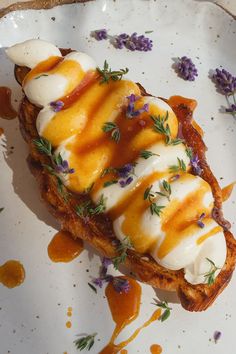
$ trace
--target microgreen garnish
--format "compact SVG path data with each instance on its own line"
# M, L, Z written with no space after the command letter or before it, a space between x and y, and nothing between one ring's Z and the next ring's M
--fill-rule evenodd
M98 333L94 333L90 335L89 335L79 338L74 341L77 350L78 348L81 351L85 349L87 349L89 351L93 346L95 341L94 339L97 334Z
M120 138L120 132L119 128L116 123L112 122L107 122L103 125L102 129L105 133L110 132L111 134L111 140L112 138L115 142L119 142Z
M155 214L158 216L160 216L161 213L163 208L165 208L164 206L160 206L155 203L154 200L156 198L156 194L159 194L159 192L152 192L152 187L153 187L152 185L146 189L144 193L144 200L148 200L150 203L150 211L152 215Z
M52 156L52 146L50 142L46 139L44 138L40 138L38 139L34 139L33 142L39 152L44 154L50 157Z
M165 136L165 141L167 145L177 145L183 142L183 140L178 138L171 139L171 133L169 125L167 122L168 121L169 113L167 110L165 116L159 116L161 115L156 116L152 115L149 117L153 120L154 124L154 131Z
M94 286L90 283L88 283L88 285L96 294L97 292L97 290L95 286Z
M158 195L166 197L169 201L170 199L171 191L171 187L169 183L165 180L163 180L162 184L163 190L163 192L156 192Z
M91 201L86 201L84 202L79 205L77 205L75 209L77 214L82 218L86 218L89 216L96 215L100 214L104 212L106 208L105 205L105 200L102 194L98 203L95 207L92 205Z
M1 207L0 210L0 214L4 209L4 207Z
M69 167L68 161L64 160L63 159L60 153L56 154L55 155L52 151L52 147L51 142L44 138L40 138L38 139L34 139L33 142L39 152L49 157L51 161L51 165L46 164L42 164L43 168L44 166L50 174L55 176L57 180L57 186L58 192L62 195L63 199L67 202L70 194L66 189L64 186L63 179L61 178L61 174L65 176L65 175L74 173L74 169Z
M112 261L115 269L118 269L119 265L124 263L127 257L127 250L132 248L132 244L128 236L119 244L119 245L117 248L117 253L118 251L119 255L113 258Z
M166 320L167 320L171 313L172 308L169 307L167 302L165 301L161 301L163 302L156 300L158 299L152 299L156 302L154 303L153 304L160 308L164 309L164 311L159 318L159 321L164 322Z
M128 104L126 112L126 117L130 119L134 118L145 112L148 112L149 108L149 104L145 104L139 109L135 109L135 102L139 100L142 97L132 94L131 95L127 97L129 103Z
M142 150L140 153L140 157L143 157L141 158L147 159L153 156L161 156L158 154L154 153L151 151L146 150Z
M186 149L186 153L190 160L193 158L193 152L191 147L187 147Z
M216 276L215 274L217 270L222 269L218 267L217 267L213 261L208 258L205 259L210 263L210 268L209 272L204 275L204 276L206 279L208 285L212 285L215 281L215 276Z
M97 70L101 77L100 84L107 83L111 80L114 81L118 81L122 79L123 75L127 74L129 70L128 68L117 70L119 71L112 71L108 64L106 60L105 60L104 64L103 69L101 69L98 67L97 66Z
M205 226L205 225L202 220L205 218L206 214L204 213L202 213L197 221L197 225L201 228L204 228Z
M103 185L103 187L108 187L114 184L117 184L119 182L116 180L112 180L110 181L106 181Z
M42 77L46 77L50 75L47 74L42 74L34 78L36 80Z
M174 173L182 170L182 171L186 172L186 165L184 161L182 159L178 158L177 157L178 164L176 165L172 165L169 167L169 171L172 173Z

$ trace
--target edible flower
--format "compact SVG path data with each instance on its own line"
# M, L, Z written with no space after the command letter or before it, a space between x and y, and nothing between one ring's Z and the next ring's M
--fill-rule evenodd
M67 160L62 160L62 162L56 165L55 168L56 172L66 174L71 174L75 172L74 168L69 168L69 165Z
M130 35L123 33L114 37L112 41L114 46L119 49L126 48L132 51L143 51L148 52L146 51L151 51L153 46L153 41L147 37L143 35L139 35L135 32Z
M112 264L112 260L108 258L104 257L102 261L102 266L100 271L100 275L98 278L94 278L93 281L94 284L99 287L102 288L105 283L109 283L111 282L115 290L119 293L127 293L130 289L130 284L128 280L128 279L123 278L119 277L115 277L107 273L109 265L110 265Z
M127 163L129 164L126 164L122 167L118 169L117 170L118 176L122 178L125 178L129 176L129 174L133 173L134 171L134 165L131 163Z
M212 78L215 83L217 89L223 94L227 96L229 95L233 95L235 93L236 89L236 77L235 77L225 69L221 69L217 68L216 70L215 68L215 72L212 77Z
M204 213L202 213L197 221L197 225L201 228L204 228L205 226L205 224L201 221L205 218L206 214Z
M96 30L92 32L91 31L91 36L95 38L95 39L99 41L104 40L106 40L108 37L107 30L105 29L98 29L100 30Z
M114 289L119 293L128 293L130 289L130 284L128 280L128 279L117 277L113 277L112 282Z
M59 100L60 101L56 101L50 102L50 106L54 112L58 112L61 111L64 105L64 102Z
M136 117L144 112L148 112L149 108L149 104L145 104L140 108L141 109L135 110L135 102L139 100L142 97L132 94L126 98L130 101L129 102L127 107L126 116L128 118L132 118Z
M225 110L227 113L231 113L235 114L236 112L236 104L231 104L228 109L227 107Z
M198 75L197 69L195 65L189 57L184 56L180 58L179 57L175 66L176 70L181 78L188 81L195 81L195 77L199 76Z
M216 344L220 338L222 334L220 331L215 331L213 337Z
M130 175L127 179L123 179L119 180L119 185L120 183L121 188L123 188L127 186L132 183L133 179L132 175L131 177Z
M198 155L195 155L195 157L194 155L190 161L190 164L192 168L192 169L195 174L200 176L202 172L202 170L199 164L200 162L199 157L198 159Z

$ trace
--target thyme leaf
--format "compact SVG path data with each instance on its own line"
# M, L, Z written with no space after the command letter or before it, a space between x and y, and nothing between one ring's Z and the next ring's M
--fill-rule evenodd
M107 181L102 185L105 187L112 186L110 185L116 184L119 182L116 180L110 180L112 181Z
M128 68L117 70L119 71L112 71L110 67L109 69L109 65L105 59L105 61L102 69L98 67L97 66L97 70L101 77L100 84L107 83L107 85L110 80L114 81L118 81L122 79L123 75L127 74L129 70Z
M98 203L95 207L92 205L91 201L86 201L81 204L76 206L75 209L76 213L82 218L85 218L89 216L96 215L103 213L105 210L106 209L104 196L102 195Z
M50 157L52 157L52 146L50 142L46 139L41 137L42 138L34 139L33 142L39 152L46 155Z
M169 113L167 110L165 116L157 115L159 116L152 115L149 117L153 120L154 124L154 128L153 126L154 131L165 136L165 141L167 145L177 145L183 142L183 140L178 138L176 138L172 139L171 134L170 128L168 123L167 122L169 117Z
M163 322L168 319L171 313L172 308L169 307L168 302L164 301L162 302L156 299L152 299L156 302L152 304L163 309L164 311L159 318L159 321Z
M140 157L141 157L145 159L151 158L150 157L155 155L156 156L161 156L158 154L154 153L151 151L146 150L142 150L140 153Z
M82 337L75 340L74 343L76 347L76 349L79 349L81 351L85 349L87 349L89 351L93 346L95 341L94 339L97 334L98 333L93 333L93 334Z
M115 142L119 142L120 138L120 132L119 128L116 123L112 122L107 122L103 125L102 129L105 133L110 132L111 134L111 140L112 138Z
M117 253L118 251L119 255L113 258L112 261L115 269L118 269L119 265L124 263L126 261L127 255L127 250L132 248L132 244L128 236L127 236L119 245L117 248Z
M190 160L194 159L193 158L193 152L191 147L187 147L186 149L186 153Z
M172 173L174 173L182 170L182 171L186 172L187 168L186 170L186 165L183 159L177 158L178 163L177 165L173 165L169 167L169 171Z
M204 275L204 276L206 279L208 285L210 286L210 285L214 284L215 280L216 274L215 274L217 270L222 269L218 267L217 267L213 261L208 258L206 258L207 260L210 264L210 268L209 272Z
M145 192L144 193L144 200L148 200L150 202L150 206L149 206L151 214L155 214L159 217L162 211L165 207L163 206L159 206L153 201L155 197L156 199L156 194L162 195L166 196L167 195L160 193L162 192L152 192L152 186L153 188L152 184L150 187L146 188Z
M97 291L96 287L92 285L92 284L88 282L88 286L96 293L97 293Z

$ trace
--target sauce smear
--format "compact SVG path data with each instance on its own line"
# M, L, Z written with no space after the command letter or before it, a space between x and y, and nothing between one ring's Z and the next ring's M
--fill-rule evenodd
M0 283L9 288L13 288L20 285L24 280L25 278L25 271L23 265L18 261L14 260L10 260L3 264L0 268Z
M161 346L157 344L153 344L152 346L151 344L150 351L151 353L154 354L161 354L162 352L162 348Z
M116 326L114 330L110 341L106 347L99 354L115 354L121 351L125 347L133 340L135 339L141 330L159 318L161 314L161 309L156 310L148 320L140 327L126 340L116 345L114 343L116 339L124 327L136 319L139 313L140 308L141 292L141 288L139 284L134 280L126 277L121 277L129 280L130 285L130 289L128 293L120 293L116 292L112 284L113 283L109 283L105 291L113 319L116 324Z
M11 89L10 89L6 87L0 87L0 117L4 119L9 120L14 119L17 115L17 113L12 106L11 101Z
M48 246L48 255L50 259L54 262L69 262L71 261L78 256L79 256L83 249L83 244L82 240L78 239L73 239L70 233L66 231L62 230L55 235Z
M236 183L236 182L233 182L222 189L222 198L223 202L227 200L228 200L231 195L233 190Z

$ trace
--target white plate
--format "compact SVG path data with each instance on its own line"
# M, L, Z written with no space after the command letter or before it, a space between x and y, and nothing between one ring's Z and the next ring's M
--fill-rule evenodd
M206 131L205 140L209 148L208 159L222 186L233 181L236 175L236 155L235 130L236 122L232 117L219 112L220 105L225 105L225 99L215 91L214 85L208 77L209 70L221 66L236 74L235 56L236 24L232 17L214 4L189 0L162 0L156 1L132 0L99 0L82 4L67 5L48 10L30 10L11 13L0 20L0 69L1 85L12 87L15 98L20 99L20 89L13 78L13 65L7 61L4 51L5 47L32 37L38 37L52 41L61 47L70 47L84 51L93 56L101 66L106 58L113 68L130 67L130 79L141 83L149 92L166 97L176 94L196 98L199 104L195 114L196 119ZM110 338L114 326L102 289L96 296L87 285L90 277L98 274L99 257L91 252L86 251L70 264L54 264L47 257L47 246L58 227L39 199L38 188L26 165L27 148L20 134L17 121L0 121L0 126L4 128L7 148L1 146L0 165L1 176L0 191L0 206L5 208L1 214L0 265L9 259L18 259L25 265L26 279L23 285L12 290L0 286L0 338L1 354L61 354L66 351L70 354L77 353L73 343L76 334L84 332L99 332L99 340L90 352L97 354ZM234 354L236 304L235 275L230 284L206 313L188 313L177 303L171 304L173 310L170 319L163 323L155 322L141 333L127 348L129 353L149 353L150 344L160 343L164 354L223 354ZM153 31L149 36L154 42L153 51L146 53L115 49L106 41L97 42L90 38L90 30L106 27L111 34ZM183 55L190 56L198 67L199 76L194 83L179 79L172 68L173 58ZM152 299L156 294L151 287L143 285L141 313L138 319L123 332L119 339L124 339L140 324L149 317L153 310ZM225 207L225 214L233 224L234 232L235 192ZM68 329L64 326L68 319L66 313L69 306L73 307L72 328ZM157 292L159 298L177 302L174 295ZM222 331L222 337L216 345L212 338L215 330ZM8 154L11 146L15 146L13 154Z

